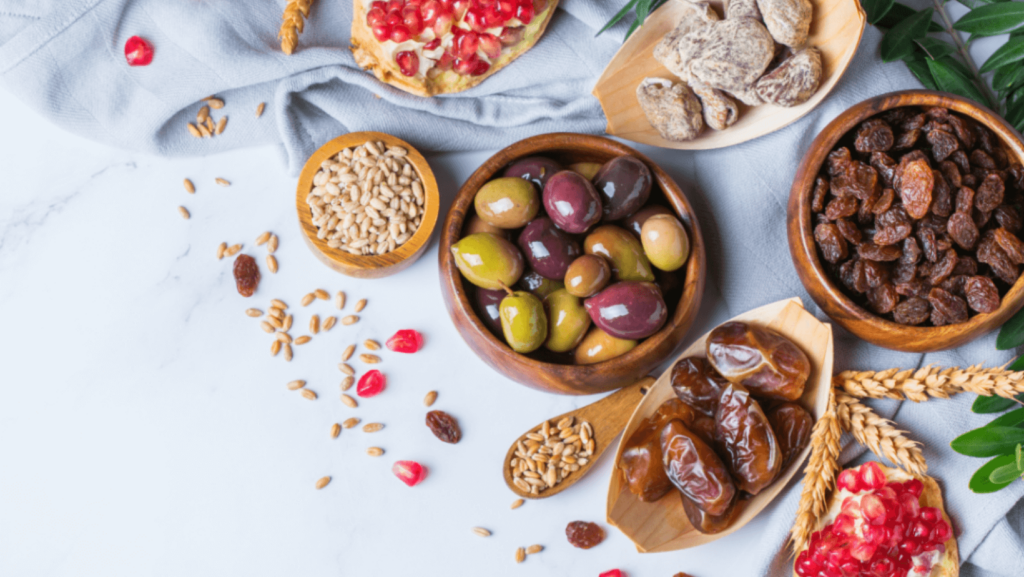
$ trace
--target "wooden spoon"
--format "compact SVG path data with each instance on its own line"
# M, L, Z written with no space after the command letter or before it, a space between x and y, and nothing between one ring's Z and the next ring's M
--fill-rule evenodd
M514 484L511 468L508 464L515 455L518 443L527 441L526 435L535 432L541 427L542 423L531 428L512 444L503 463L505 481L509 488L520 497L531 499L545 498L559 493L576 483L579 479L586 475L604 452L621 432L646 392L655 382L654 377L645 377L640 380L594 403L549 419L548 422L554 424L567 417L574 417L574 424L589 422L592 428L595 450L586 463L577 471L571 473L553 488L549 488L536 495L522 490Z

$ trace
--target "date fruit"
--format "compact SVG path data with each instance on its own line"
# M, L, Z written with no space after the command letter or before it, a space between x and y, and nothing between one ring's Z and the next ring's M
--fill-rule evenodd
M707 357L718 373L730 382L743 385L759 396L791 401L801 397L811 369L810 361L799 347L774 331L740 322L730 322L719 326L710 333L706 346Z
M670 399L661 405L653 415L643 420L640 425L627 440L618 465L622 472L629 490L642 501L647 502L657 501L671 490L672 486L663 465L660 439L662 430L669 421L677 419L686 424L693 423L696 414L690 406L678 399Z
M809 442L814 422L813 417L800 405L790 402L785 402L774 407L766 414L782 454L782 469L786 468L795 456L806 447Z
M709 417L714 417L717 411L720 398L729 383L716 372L706 359L698 357L692 357L681 360L674 365L671 374L671 385L678 399L686 403L695 410Z
M681 420L675 419L665 425L661 433L661 444L663 464L667 475L672 484L701 509L711 515L720 515L726 512L736 494L736 487L725 465L713 449L699 437L687 428Z
M723 458L738 488L752 495L756 495L773 481L781 471L782 457L780 447L768 420L759 404L744 386L733 383L723 392L716 415L716 438Z

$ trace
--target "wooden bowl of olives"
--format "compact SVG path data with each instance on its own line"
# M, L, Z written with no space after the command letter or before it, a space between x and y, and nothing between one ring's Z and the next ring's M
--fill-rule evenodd
M565 394L593 394L627 386L653 370L676 350L693 321L699 307L706 276L705 248L695 212L679 186L648 158L624 144L602 137L556 132L522 140L497 153L474 172L458 192L442 228L439 255L443 298L454 324L470 348L488 364L511 379L536 389Z
M797 273L810 296L827 315L856 336L882 347L909 352L928 352L954 348L975 339L1002 325L1024 305L1024 279L1019 275L1024 258L1024 165L1024 143L1008 124L986 108L952 94L918 90L889 93L863 101L839 115L813 141L798 168L790 194L787 223L790 251Z

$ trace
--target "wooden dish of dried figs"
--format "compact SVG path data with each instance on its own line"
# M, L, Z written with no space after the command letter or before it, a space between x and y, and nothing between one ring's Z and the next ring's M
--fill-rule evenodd
M636 142L660 147L687 150L715 149L742 143L776 131L800 119L824 100L840 79L855 55L866 21L866 16L857 0L810 0L812 12L807 39L803 46L816 48L820 53L820 83L811 96L800 104L787 107L770 104L748 106L737 100L738 117L733 124L721 130L714 130L706 126L694 139L681 141L665 139L652 125L638 102L637 89L646 78L660 78L678 82L678 78L654 57L654 49L668 33L674 30L682 17L694 5L685 0L670 0L648 17L643 26L637 29L619 50L605 69L593 90L607 117L607 133ZM722 18L727 17L721 0L713 0L708 4Z
M1018 250L1017 261L997 262L988 236L1005 229L1013 231L1012 243L1023 249L1020 217L1024 186L1024 143L1006 121L976 103L951 94L921 90L909 90L882 95L854 105L831 122L811 144L796 172L788 206L787 229L792 260L805 289L828 316L857 336L881 347L910 352L928 352L954 348L973 340L1002 325L1024 305L1024 278L1019 276L1024 250ZM868 175L877 174L882 191L868 215L854 214L845 219L827 208L822 212L813 211L816 182L829 177L830 152L845 146ZM885 168L902 175L902 165L931 166L933 172L926 202L905 197L903 183L906 179L893 178L891 187L878 169ZM847 255L822 253L814 234L821 224L848 225L852 222L863 237L859 243L847 242ZM855 138L867 125L865 121L891 126L893 142L886 152L859 153ZM914 145L905 147L900 140L913 131L907 121L896 120L902 110L926 118ZM1003 180L994 201L984 181L995 176ZM974 231L965 238L948 226L956 220ZM955 315L953 320L928 316L938 308ZM928 253L930 244L937 244L936 254L948 256L955 268L946 269L947 258ZM979 300L978 286L999 298ZM891 239L883 238L899 229L886 223L910 227ZM986 164L994 158L1000 163L980 170L975 160ZM856 268L857 260L865 264L864 284ZM971 282L974 290L955 285L958 279ZM824 205L838 198L829 188ZM983 136L991 153L980 154ZM916 316L910 304L920 305L922 316ZM892 197L891 207L876 206ZM936 148L940 141L956 150ZM862 209L869 200L854 200ZM970 170L955 168L958 160ZM883 250L892 251L892 255L873 254ZM958 205L967 203L963 216ZM954 116L952 121L932 117ZM950 133L943 125L957 127Z
M810 452L810 443L794 453L768 482L759 487L754 496L738 496L725 521L726 525L716 533L702 533L694 527L684 509L682 493L674 487L655 501L644 501L630 490L622 468L623 455L634 435L666 402L678 398L672 383L672 370L668 369L648 391L627 424L620 441L609 486L606 513L608 521L630 538L640 552L662 552L691 548L722 538L743 527L761 512L782 490L799 470ZM809 372L802 393L791 401L808 413L815 423L825 411L829 398L833 368L833 342L831 326L821 322L804 309L799 298L792 298L760 307L730 319L729 323L737 322L775 332L789 341L803 352L809 364ZM713 331L700 337L677 358L677 363L685 359L705 357L705 349ZM696 420L692 431L698 432Z

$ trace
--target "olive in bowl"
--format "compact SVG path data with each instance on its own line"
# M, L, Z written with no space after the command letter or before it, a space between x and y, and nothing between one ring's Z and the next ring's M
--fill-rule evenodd
M443 298L458 331L473 351L495 369L517 382L542 390L567 394L591 394L626 386L654 369L677 348L696 315L703 289L706 265L703 242L694 211L676 183L651 161L626 145L600 137L561 133L537 136L515 143L485 162L465 183L454 200L443 227L439 255ZM463 241L476 214L474 198L487 183L516 173L539 189L541 210L520 229L507 229L512 244L521 255L525 266L514 281L511 274L500 279L510 292L528 292L542 303L548 331L543 344L529 352L517 352L488 313L498 295L479 285L461 272L453 248ZM679 222L687 237L688 251L683 265L673 272L654 271L639 236L631 232L625 219L650 206L659 206ZM612 222L603 221L603 201L584 171L596 176L609 161L628 156L644 166L651 179L645 204L624 209L627 214ZM600 311L613 316L616 307L652 306L653 320L636 328L621 320L607 322ZM562 219L547 208L562 202L584 207L583 218ZM594 323L595 314L603 320L604 328ZM485 301L489 303L483 311L474 306ZM658 297L630 300L637 295ZM631 282L644 287L629 290Z

